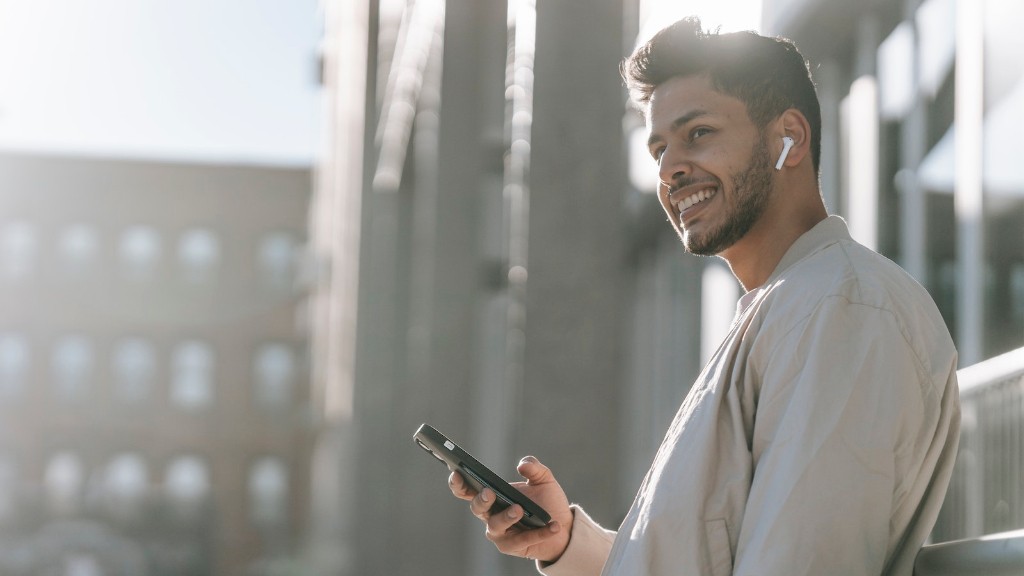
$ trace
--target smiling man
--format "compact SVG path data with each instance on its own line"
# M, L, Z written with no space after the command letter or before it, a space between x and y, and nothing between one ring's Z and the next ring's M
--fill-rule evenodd
M955 350L944 323L928 293L897 265L853 241L842 218L827 215L818 184L821 114L806 62L791 42L750 33L708 34L696 19L685 19L661 31L626 60L621 68L634 101L644 113L650 133L648 144L660 174L659 198L670 223L690 253L723 258L745 289L726 339L699 376L672 423L633 504L618 531L605 530L569 501L549 469L530 456L518 466L526 481L516 485L553 515L548 527L524 531L515 526L523 510L516 505L499 514L488 514L495 495L470 491L456 472L449 479L451 488L487 526L487 536L504 553L535 559L543 573L591 575L912 575L914 557L935 523L949 481L957 450L959 419Z

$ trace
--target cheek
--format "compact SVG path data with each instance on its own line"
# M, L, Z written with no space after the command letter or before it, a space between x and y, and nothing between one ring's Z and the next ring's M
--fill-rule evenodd
M743 139L732 138L720 142L718 146L707 150L701 155L701 159L706 165L709 170L713 170L720 177L743 170L752 160L749 154L750 146L749 142Z
M673 210L671 205L668 200L667 196L664 191L664 187L659 184L658 196L659 202L667 215L671 218L673 215Z

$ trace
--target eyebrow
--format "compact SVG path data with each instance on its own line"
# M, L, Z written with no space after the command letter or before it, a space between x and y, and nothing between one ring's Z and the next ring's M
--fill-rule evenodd
M702 109L696 109L680 116L673 121L670 125L668 131L673 132L695 119L710 114L710 112ZM648 147L663 139L657 135L651 135L647 142Z

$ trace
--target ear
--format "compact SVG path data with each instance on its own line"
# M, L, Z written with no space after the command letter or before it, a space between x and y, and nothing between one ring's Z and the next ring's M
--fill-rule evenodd
M785 110L774 122L770 123L769 145L773 153L773 158L777 158L782 152L784 144L782 138L787 137L792 138L793 143L784 162L784 167L795 167L802 163L805 159L809 159L811 137L809 124L805 116L795 108Z

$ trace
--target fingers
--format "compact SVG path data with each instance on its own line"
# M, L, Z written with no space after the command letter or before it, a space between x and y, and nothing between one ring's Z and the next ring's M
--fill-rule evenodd
M512 529L521 518L523 514L522 508L518 504L514 504L504 510L489 516L486 520L488 538L492 539L499 538L506 535L510 529Z
M453 494L458 498L464 500L470 500L476 496L476 492L469 486L467 484L461 474L453 471L448 478L448 485Z
M561 531L561 525L557 522L552 522L545 527L537 529L522 530L515 524L522 518L523 510L519 505L512 505L507 509L488 518L486 536L496 547L499 551L505 554L526 557L530 557L531 549L553 537Z
M554 481L554 477L550 469L532 456L526 456L520 462L517 468L518 473L525 478L530 485L534 485L546 483Z
M485 488L477 493L465 480L459 472L452 472L449 477L449 487L454 495L458 498L469 501L471 510L474 515L486 522L490 515L490 510L495 501L496 497L493 491L489 488Z
M490 517L490 511L495 501L496 496L492 490L488 488L484 488L470 500L470 507L473 514L477 517L486 522Z

